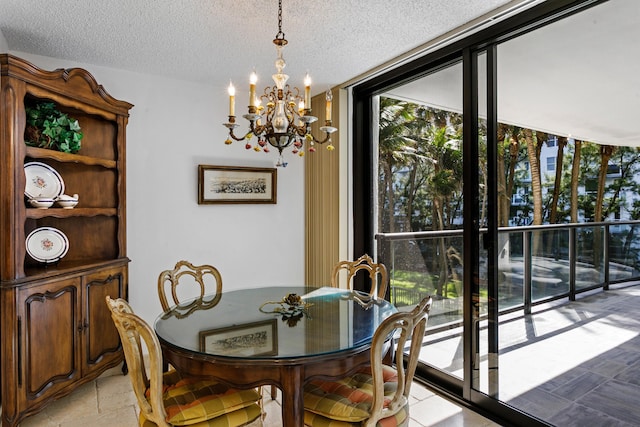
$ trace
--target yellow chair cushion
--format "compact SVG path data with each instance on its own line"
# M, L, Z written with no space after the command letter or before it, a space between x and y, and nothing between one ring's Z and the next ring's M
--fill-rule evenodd
M370 413L373 396L373 380L369 366L353 375L334 381L328 381L318 380L312 381L305 386L304 400L305 410L305 423L315 426L332 427L359 425L358 423L370 417ZM384 391L385 396L392 396L397 387L397 372L393 367L383 365ZM394 416L379 421L378 426L391 426L402 425L408 417L408 407L405 407ZM385 400L383 406L387 407L391 398Z
M238 390L212 380L194 377L180 378L174 370L164 375L165 383L163 391L163 400L167 415L166 420L169 424L179 426L194 426L201 427L199 423L203 423L202 426L216 426L241 425L242 421L249 422L259 417L261 413L261 408L257 403L262 398L256 389ZM232 418L240 421L233 423L228 422Z
M349 422L333 420L305 410L304 421L305 426L322 427L361 427L363 423L359 422L353 423ZM387 427L406 426L408 421L408 415L405 407L394 416L392 417L388 417L378 421L376 424L377 427Z
M188 427L224 427L245 425L259 418L262 414L262 410L258 404L253 404L244 408L236 410L231 413L219 416L213 419L200 422L193 424L188 424ZM158 427L155 423L145 419L143 415L140 413L139 426L142 427Z

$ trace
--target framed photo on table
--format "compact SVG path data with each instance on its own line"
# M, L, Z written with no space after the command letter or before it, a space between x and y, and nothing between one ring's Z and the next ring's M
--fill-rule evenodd
M277 333L277 319L271 319L269 320L203 331L199 332L200 340L200 347L202 352L222 355L246 357L269 355L276 355L278 346Z
M224 204L245 203L252 204L256 203L277 204L277 170L273 168L263 168L243 167L198 165L198 204Z

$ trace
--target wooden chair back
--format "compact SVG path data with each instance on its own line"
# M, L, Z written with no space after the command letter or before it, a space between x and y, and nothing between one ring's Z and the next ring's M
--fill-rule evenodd
M385 298L388 282L388 274L386 266L381 263L374 263L373 259L368 254L364 254L355 261L341 261L335 265L331 277L331 287L340 288L340 279L346 274L346 278L347 288L353 289L353 278L361 271L367 272L371 285L369 293L372 296L376 296L380 298Z
M375 426L379 420L395 415L401 409L408 404L410 391L423 342L428 316L432 303L432 298L428 295L410 312L398 312L385 319L377 329L374 335L371 352L371 370L373 378L374 391L371 409L371 417L366 420L365 426ZM382 372L383 358L383 349L392 332L397 339L395 347L395 365L398 379L397 388L389 404L384 407L385 396L384 389L384 380ZM405 352L408 344L408 353Z
M213 307L219 302L222 292L222 279L218 270L210 265L195 266L190 262L182 260L177 262L173 270L166 270L161 272L158 279L158 292L162 309L166 314L174 305L181 315L185 316L194 311L201 308L205 309Z
M163 377L161 348L156 334L146 322L135 314L127 302L123 299L112 299L106 295L106 302L111 312L111 316L120 336L132 385L141 413L145 419L153 422L160 427L171 427L166 421L166 413L163 401ZM145 365L142 343L146 346L149 356L149 365ZM148 397L144 394L149 390Z
M210 265L195 266L190 262L183 260L177 262L173 270L166 270L161 272L158 279L158 293L163 311L169 315L180 317L184 317L196 310L212 308L219 303L222 295L222 278L218 269ZM277 392L275 386L271 386L271 395L274 400ZM212 280L214 286L207 286Z

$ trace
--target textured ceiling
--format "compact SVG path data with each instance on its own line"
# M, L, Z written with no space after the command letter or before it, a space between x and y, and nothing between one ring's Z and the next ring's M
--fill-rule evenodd
M45 2L36 0L0 0L0 28L10 50L133 71L161 75L223 87L232 79L240 83L255 68L263 83L269 85L276 53L272 41L278 30L277 0L50 0ZM298 0L283 0L283 30L289 42L283 55L288 64L286 71L295 85L300 85L305 72L312 74L314 94L349 80L501 6L513 6L524 1L494 0L326 0L322 1Z
M254 67L260 78L259 84L270 85L276 53L272 41L278 30L277 0L48 0L0 0L0 31L6 40L9 50L70 60L70 66L78 62L170 77L212 85L223 92L231 79L240 88ZM583 22L567 28L560 24L505 45L501 51L500 114L504 121L605 143L640 145L640 122L635 117L640 108L640 90L634 83L640 73L640 62L631 53L640 37L640 0L617 0L578 16ZM283 0L283 30L289 42L284 52L291 84L299 86L306 71L312 75L314 94L348 81L468 23L479 25L499 10L505 15L509 10L530 6L543 0L326 0ZM434 88L449 95L459 93L443 80L434 85L431 79L425 79L395 90L395 96L434 102ZM440 99L443 106L458 110L461 97L453 100ZM521 67L533 57L538 57L538 67ZM557 97L557 87L562 87L563 97ZM451 81L460 83L459 76Z
M607 145L640 146L640 87L637 83L640 72L640 60L632 53L637 51L637 44L640 39L640 0L617 0L604 3L535 31L500 44L497 50L498 121ZM391 90L387 95L430 105L452 111L462 111L462 66L458 65ZM486 102L482 98L479 105L480 116L486 116Z

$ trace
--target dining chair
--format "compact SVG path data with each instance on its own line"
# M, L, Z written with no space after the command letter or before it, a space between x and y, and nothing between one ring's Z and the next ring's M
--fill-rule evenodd
M409 422L409 394L421 349L432 298L427 296L410 312L398 312L385 319L375 331L371 351L371 361L370 365L347 377L335 381L313 380L304 387L305 426L364 426L369 427L379 425L390 426L407 426ZM387 340L396 332L398 333L395 354L395 366L385 365L382 360L382 348Z
M158 292L163 312L179 317L184 317L197 310L211 308L218 304L222 296L222 278L218 269L211 265L206 265L195 266L186 260L182 260L177 262L173 270L164 270L159 274L158 283ZM272 400L277 398L277 387L272 385L269 390ZM164 368L169 367L165 362Z
M219 270L211 265L195 266L188 261L182 260L177 262L173 270L166 270L161 272L158 279L158 292L162 309L166 313L172 308L181 315L185 316L198 309L206 309L215 306L220 300L222 293L222 278Z
M262 409L260 392L256 389L236 390L225 385L205 378L184 376L173 370L163 373L161 368L162 354L158 338L150 326L141 318L135 314L128 303L122 299L112 299L106 295L106 302L120 336L132 385L140 410L139 425L143 427L164 427L189 425L193 427L232 426L245 426L255 421L261 422ZM148 352L148 365L143 354L143 342Z
M388 274L386 266L381 263L374 263L373 259L368 254L364 254L356 260L352 261L340 261L334 266L331 278L331 286L339 288L341 283L341 278L346 274L346 278L347 288L353 289L353 277L361 271L367 272L371 286L369 293L372 296L376 296L380 298L385 298L387 288Z

